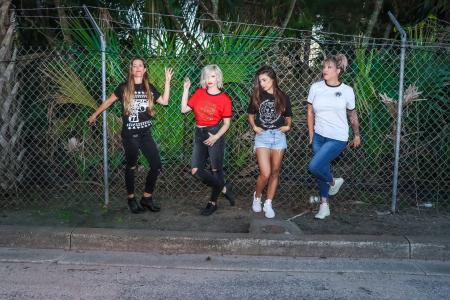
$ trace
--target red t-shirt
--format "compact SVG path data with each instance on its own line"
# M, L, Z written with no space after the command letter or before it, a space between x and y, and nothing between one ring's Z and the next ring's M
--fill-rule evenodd
M206 89L197 89L188 101L187 105L193 110L195 116L196 124L199 126L212 126L217 124L224 118L228 118L232 117L232 104L231 99L226 93L222 92L218 94L214 95L208 94Z

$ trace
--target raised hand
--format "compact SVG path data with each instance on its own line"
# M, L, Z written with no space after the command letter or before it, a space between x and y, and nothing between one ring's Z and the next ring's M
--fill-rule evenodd
M166 82L170 82L172 78L173 74L173 68L165 68L165 78Z
M189 77L185 77L183 85L183 87L185 90L189 90L189 89L191 85L191 83Z

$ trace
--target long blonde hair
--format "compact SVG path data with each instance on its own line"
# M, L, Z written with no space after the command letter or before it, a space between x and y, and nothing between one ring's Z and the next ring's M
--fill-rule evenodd
M134 79L132 71L134 61L138 60L142 61L145 69L146 67L145 61L141 58L133 58L130 62L129 66L128 77L125 88L124 93L124 109L125 115L129 115L134 104L134 98L135 86ZM145 71L143 75L143 80L144 90L147 94L148 104L147 111L150 116L155 116L154 108L154 104L152 90L151 92L147 71Z

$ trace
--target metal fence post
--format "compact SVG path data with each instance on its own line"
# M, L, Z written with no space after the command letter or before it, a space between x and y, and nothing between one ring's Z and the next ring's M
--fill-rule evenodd
M406 33L395 17L391 12L388 12L389 17L400 33L401 39L400 69L399 88L399 93L397 107L397 125L396 130L395 151L394 172L393 176L392 197L391 210L394 215L398 207L397 206L398 180L398 175L400 151L401 126L402 116L403 101L404 71L405 54L406 40Z
M102 114L103 138L103 154L104 188L105 206L108 206L109 202L109 194L108 155L108 150L107 119L107 115L105 110ZM83 5L84 10L97 33L99 34L101 45L102 74L102 101L106 101L106 41L104 35L92 16L86 5Z

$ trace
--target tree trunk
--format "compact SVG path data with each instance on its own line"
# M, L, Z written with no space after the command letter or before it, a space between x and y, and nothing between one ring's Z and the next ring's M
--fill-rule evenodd
M290 20L294 9L296 4L296 0L291 0L290 6L285 19L282 24L282 32L286 28Z
M60 0L54 0L54 4L57 9L58 14L60 22L60 27L62 31L64 40L67 44L71 44L73 42L72 41L69 34L68 35L66 30L67 30L69 26L68 27L67 17L64 10L65 9L60 6L61 5Z
M11 2L8 0L3 2L0 8L0 76L0 178L0 193L5 194L9 193L17 188L17 184L22 180L25 171L23 159L25 152L21 142L21 135L24 122L21 117L20 110L20 97L18 97L19 82L17 80L17 69L15 60L17 51L14 46L14 25L10 20L14 19L14 12L10 17L9 10ZM7 204L0 202L0 207Z
M212 2L213 10L211 13L210 11L203 1L199 1L199 4L201 8L205 11L205 13L209 14L215 22L219 28L220 32L222 32L222 22L219 18L218 13L218 0L212 0Z
M375 6L370 19L366 30L365 35L366 38L370 38L372 35L373 30L378 19L379 14L383 5L383 0L376 0L375 2Z
M163 4L169 16L169 18L173 21L174 25L177 30L179 34L178 35L185 44L187 46L194 46L199 50L203 49L202 48L202 47L196 39L197 38L193 37L191 33L187 31L183 33L182 27L180 23L176 17L174 15L171 7L168 0L163 0Z
M213 11L212 12L214 19L218 19L218 14L219 0L211 0L212 8Z

